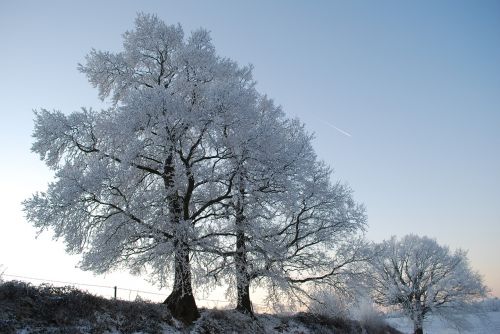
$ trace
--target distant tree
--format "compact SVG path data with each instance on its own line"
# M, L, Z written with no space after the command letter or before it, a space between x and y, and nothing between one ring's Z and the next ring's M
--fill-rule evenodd
M372 295L375 302L383 306L400 308L404 314L412 320L415 334L422 334L425 317L432 314L451 321L462 321L466 313L474 309L474 301L486 296L487 290L479 274L472 271L469 265L466 252L462 250L450 251L448 247L439 245L434 239L412 235L408 235L399 240L394 237L376 246L376 255L370 263Z

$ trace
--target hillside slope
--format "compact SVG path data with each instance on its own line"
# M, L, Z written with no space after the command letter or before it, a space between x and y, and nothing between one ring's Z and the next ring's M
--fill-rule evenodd
M305 313L300 313L290 316L283 316L262 314L253 318L231 310L214 310L202 309L200 318L193 325L185 326L172 317L164 305L140 301L132 302L117 300L110 300L92 295L70 287L54 287L46 284L36 287L26 283L13 281L0 284L0 333L62 333L66 334L89 333L212 333L338 333L350 334L352 333L395 334L401 333L383 323L362 324L356 321L345 319L336 319Z

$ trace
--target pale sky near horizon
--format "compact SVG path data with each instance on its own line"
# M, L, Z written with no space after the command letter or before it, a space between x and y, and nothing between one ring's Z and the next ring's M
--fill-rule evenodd
M36 191L44 191L52 175L31 149L34 109L57 109L68 113L84 106L98 109L106 105L97 99L97 92L75 68L92 48L114 51L120 51L122 33L131 28L137 12L155 13L168 24L181 23L186 33L201 26L210 30L217 52L242 64L254 64L258 90L274 99L290 116L299 117L316 136L314 145L318 155L335 169L334 177L350 184L356 200L366 205L368 217L368 239L376 241L411 233L429 236L450 247L467 249L472 267L481 273L495 296L500 294L500 1L475 1L228 1L21 1L0 1L0 63L3 69L0 84L0 185L0 264L6 265L8 274L77 282L89 282L145 289L141 279L119 278L113 275L102 278L74 269L79 257L66 255L62 245L51 240L48 232L35 239L36 231L24 220L20 202Z

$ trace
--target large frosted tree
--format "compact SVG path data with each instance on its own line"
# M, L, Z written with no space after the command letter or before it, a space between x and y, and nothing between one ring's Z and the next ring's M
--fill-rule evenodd
M394 237L376 246L375 255L370 262L371 288L373 300L384 307L397 307L414 323L414 334L422 334L425 319L431 314L440 316L459 325L465 321L464 314L469 314L476 309L474 302L486 296L487 290L479 274L473 271L469 265L466 252L459 250L453 252L447 247L439 245L434 239L412 235L408 235L400 239Z
M97 89L102 99L111 97L114 107L98 112L88 109L66 115L61 112L43 110L36 112L33 150L55 171L55 180L44 193L38 193L24 203L28 219L41 229L52 228L56 237L64 238L69 252L83 254L82 268L102 273L121 265L138 272L146 268L164 284L173 276L172 291L165 303L174 315L188 322L199 316L192 290L192 274L196 272L192 250L200 240L199 235L212 226L213 220L224 214L221 203L232 195L236 171L231 164L233 154L224 143L226 128L240 126L238 117L257 103L249 68L240 68L234 62L218 57L206 31L197 30L185 41L181 27L166 25L155 16L140 14L136 20L135 30L124 33L123 52L115 53L92 50L80 69Z

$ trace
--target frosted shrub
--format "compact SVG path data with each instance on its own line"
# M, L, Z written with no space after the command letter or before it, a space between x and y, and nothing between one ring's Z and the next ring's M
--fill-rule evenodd
M374 305L370 299L366 298L361 298L355 305L350 308L350 313L351 317L358 321L365 327L375 327L384 323L384 319L383 315Z
M313 299L309 307L311 312L315 314L331 318L346 318L348 314L348 309L346 301L341 297L337 294L331 291L319 291L313 295Z

